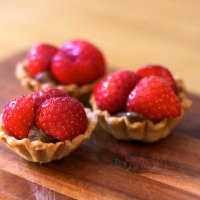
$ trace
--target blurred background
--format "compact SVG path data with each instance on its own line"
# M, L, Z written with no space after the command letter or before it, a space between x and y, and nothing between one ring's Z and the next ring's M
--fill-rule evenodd
M109 66L120 68L136 69L140 66L146 64L162 64L168 67L171 71L184 79L190 92L200 93L200 14L200 0L133 0L83 0L45 0L41 1L37 0L0 0L0 18L1 22L0 37L0 44L1 48L0 55L1 60L8 58L14 54L29 48L39 42L46 42L55 44L59 46L64 42L71 39L78 38L86 39L94 43L99 46L106 56Z

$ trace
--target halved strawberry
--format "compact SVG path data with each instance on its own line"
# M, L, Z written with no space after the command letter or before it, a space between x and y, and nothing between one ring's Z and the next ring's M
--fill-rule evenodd
M27 67L29 74L33 77L35 77L38 73L43 72L49 69L51 62L53 56L57 53L58 49L52 45L46 44L38 44L30 50L28 55L27 62Z
M7 103L3 112L3 121L7 129L11 135L18 139L22 139L27 137L30 129L33 123L34 113L34 102L32 96L28 95L29 96L25 95L11 101Z
M47 88L49 89L45 89L35 92L34 92L31 94L33 98L35 106L35 111L38 108L41 103L47 99L54 97L65 97L68 95L63 91L58 89L52 88Z
M140 76L142 77L153 76L158 76L164 79L167 83L175 92L177 91L176 84L176 83L170 71L166 68L160 65L147 65L145 66L144 66L138 69L136 73Z
M38 128L43 132L52 137L61 140L68 140L72 139L76 136L83 133L86 129L87 125L87 119L85 111L83 106L80 102L73 98L69 97L56 97L45 100L39 107L36 112L35 123Z
M104 57L101 51L96 47L92 44L88 42L80 40L75 40L66 43L62 46L60 51L55 55L52 61L51 68L51 72L53 76L59 83L66 84L73 84L82 85L90 83L101 77L105 74L106 69L106 65Z
M114 72L114 73L106 77L96 85L94 89L94 93L95 101L98 107L102 110L106 110L110 112L111 113L115 113L124 110L126 105L126 101L128 96L130 92L141 78L138 75L131 71L126 70L122 70L120 71Z
M129 95L128 97L126 110L129 111L136 112L151 120L161 120L165 118L171 118L180 116L181 112L181 107L178 98L174 92L169 86L166 82L166 81L159 77L155 76L150 76L143 78L136 86Z

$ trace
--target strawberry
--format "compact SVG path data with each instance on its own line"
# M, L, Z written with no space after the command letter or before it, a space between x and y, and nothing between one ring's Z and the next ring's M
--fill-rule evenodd
M5 107L2 118L7 130L8 130L11 135L18 139L22 139L27 137L28 135L28 133L33 123L34 113L34 102L31 96L24 95L9 102Z
M34 77L39 73L48 70L50 66L52 58L56 53L58 49L55 47L51 45L45 44L41 44L37 45L31 49L28 55L27 62L27 67L29 74L33 77Z
M121 111L125 109L126 101L129 94L136 84L140 79L138 75L131 71L125 70L121 70L123 71L118 71L106 77L95 86L94 91L94 95L95 101L98 107L102 110L106 110L110 112L111 113L115 113Z
M177 90L176 85L176 83L170 71L164 67L159 65L147 65L145 66L144 66L138 69L136 73L142 77L153 76L151 75L162 77L176 93Z
M41 103L47 99L54 97L66 97L67 95L66 93L61 90L52 88L50 90L50 88L48 89L44 89L40 91L36 92L33 92L32 95L35 105L35 111L38 108Z
M54 57L52 61L51 68L51 72L53 76L59 83L66 84L71 84L76 83L74 84L81 85L91 83L105 74L106 66L103 54L98 50L95 46L88 42L79 40L75 40L64 44L61 48L61 49Z
M85 111L83 106L80 102L73 98L69 97L56 97L48 99L42 103L36 111L35 122L36 126L43 132L52 137L61 140L68 140L72 139L76 136L83 133L86 129L87 125L87 119Z
M165 118L170 118L177 117L181 114L181 110L180 103L176 95L169 85L162 78L155 76L150 76L142 79L136 86L129 95L127 101L127 105L126 109L127 111L136 112L151 120L161 120Z

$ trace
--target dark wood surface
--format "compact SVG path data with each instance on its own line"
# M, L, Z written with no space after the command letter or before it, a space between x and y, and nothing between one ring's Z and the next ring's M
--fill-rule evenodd
M59 161L54 161L48 164L37 164L25 161L7 148L4 144L0 143L0 199L25 199L29 200L36 199L98 199L112 200L125 199L182 199L200 199L200 121L199 117L200 109L200 96L189 94L193 102L193 106L182 121L167 139L158 142L153 144L147 144L140 142L131 142L117 141L97 127L91 139L83 144L69 156ZM26 92L15 78L14 73L15 64L25 55L23 53L0 63L0 107L1 111L6 102L10 99Z

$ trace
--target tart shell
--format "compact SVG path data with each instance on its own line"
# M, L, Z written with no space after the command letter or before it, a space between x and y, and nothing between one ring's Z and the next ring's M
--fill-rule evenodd
M98 118L98 122L101 127L107 132L111 134L114 138L122 140L138 140L146 142L155 142L159 140L168 136L173 128L179 123L185 114L186 111L191 107L192 103L187 97L187 93L184 86L183 81L179 79L176 79L177 89L178 87L178 93L177 95L180 101L181 105L181 114L179 117L173 118L166 118L156 123L153 123L153 122L149 120L130 122L128 118L129 117L124 116L120 117L113 116L107 111L103 111L99 109L95 103L93 95L91 98L90 101L94 112L97 114Z
M97 119L96 115L88 109L85 109L87 116L88 122L88 126L85 132L84 133L77 136L71 140L60 141L55 143L45 143L39 140L33 141L31 142L29 139L25 138L21 140L18 140L12 136L10 136L3 122L1 116L0 123L0 140L5 143L8 147L19 155L23 158L29 161L42 163L46 163L50 162L54 160L58 160L68 155L77 148L78 148L80 144L89 139L95 127L96 127Z
M86 84L82 86L79 86L75 84L65 85L55 83L57 82L42 83L30 76L27 70L26 63L26 61L25 61L17 64L16 69L16 76L18 80L19 80L22 86L32 91L36 91L48 88L56 88L62 90L68 94L73 97L78 97L91 93L92 90L94 86L95 82L90 84Z

